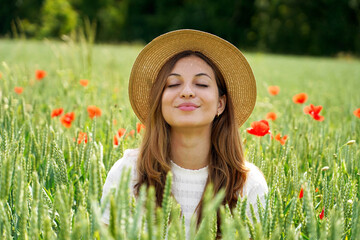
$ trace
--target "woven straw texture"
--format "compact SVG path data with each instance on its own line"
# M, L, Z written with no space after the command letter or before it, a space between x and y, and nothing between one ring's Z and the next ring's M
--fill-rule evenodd
M226 83L227 90L234 104L235 116L239 127L248 119L255 105L256 99L256 82L252 70L244 56L235 46L221 38L205 32L194 30L177 30L157 37L144 47L138 56L133 66L130 77L129 86L129 96L132 108L140 121L144 123L146 119L150 109L148 98L152 84L155 80L162 66L174 55L180 52L188 50L198 51L202 53L214 62L222 73Z

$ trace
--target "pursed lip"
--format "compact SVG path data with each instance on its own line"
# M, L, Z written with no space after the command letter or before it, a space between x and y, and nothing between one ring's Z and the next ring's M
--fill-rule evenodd
M182 103L178 105L177 108L184 107L193 107L198 108L199 106L193 103Z
M189 112L196 110L199 106L193 103L184 102L186 103L182 103L177 106L177 110L178 109L182 111Z

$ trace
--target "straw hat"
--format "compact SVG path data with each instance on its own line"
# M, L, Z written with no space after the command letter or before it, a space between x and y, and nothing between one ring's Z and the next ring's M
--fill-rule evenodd
M173 56L178 53L186 50L199 51L209 58L219 69L224 78L228 93L232 100L234 107L235 117L239 127L248 119L255 105L256 99L256 83L253 73L249 64L243 55L234 45L223 39L212 34L196 30L186 30L173 31L162 35L156 38L146 45L137 57L132 69L129 82L129 96L132 108L141 122L145 122L150 111L149 101L150 89L158 74L163 65Z

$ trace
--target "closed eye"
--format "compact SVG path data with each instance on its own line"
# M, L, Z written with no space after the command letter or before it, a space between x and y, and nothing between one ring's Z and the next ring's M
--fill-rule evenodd
M175 87L181 85L179 84L171 84L166 87L170 88Z
M204 84L196 84L197 86L204 87L208 87L208 85Z

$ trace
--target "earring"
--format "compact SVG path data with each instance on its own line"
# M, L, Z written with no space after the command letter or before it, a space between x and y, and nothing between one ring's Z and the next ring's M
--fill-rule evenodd
M221 116L220 115L219 111L217 114L217 117Z

